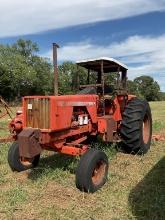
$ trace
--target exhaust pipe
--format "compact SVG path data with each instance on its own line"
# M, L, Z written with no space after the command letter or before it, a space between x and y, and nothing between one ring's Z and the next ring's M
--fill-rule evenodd
M57 48L59 48L59 45L55 43L53 43L53 59L54 73L54 95L58 95L58 73L57 58Z

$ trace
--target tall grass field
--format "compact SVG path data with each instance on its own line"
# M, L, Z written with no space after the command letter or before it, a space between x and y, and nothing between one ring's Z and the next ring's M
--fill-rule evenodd
M30 220L66 220L128 220L165 220L165 141L152 142L150 151L145 155L141 156L124 154L116 151L114 145L105 147L100 145L96 147L102 148L108 155L110 164L108 178L107 182L102 189L93 194L81 193L75 186L75 170L78 162L78 158L74 158L67 156L56 154L52 152L43 152L42 156L40 160L39 166L34 169L19 173L11 171L7 161L7 155L10 144L0 144L0 220L10 219L19 220L25 219ZM150 105L152 110L153 122L153 133L158 134L165 134L165 102L151 102ZM8 118L0 120L0 128L6 128L6 131L0 130L0 136L2 137L8 134L7 126L8 122Z

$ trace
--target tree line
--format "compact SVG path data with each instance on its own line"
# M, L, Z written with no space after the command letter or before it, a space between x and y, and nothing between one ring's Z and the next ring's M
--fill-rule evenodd
M10 102L20 100L22 96L31 95L53 95L53 80L54 76L52 63L46 58L41 57L36 54L40 51L38 45L30 40L19 39L17 42L11 45L0 45L0 95L5 99ZM59 94L72 94L76 93L80 84L86 84L87 75L87 71L83 68L77 68L76 64L69 62L65 62L60 64L58 68L59 76ZM152 77L143 75L136 78L132 81L128 80L127 84L129 93L134 94L149 101L165 100L165 93L160 92L160 86ZM114 83L115 77L113 74L108 76L107 80Z

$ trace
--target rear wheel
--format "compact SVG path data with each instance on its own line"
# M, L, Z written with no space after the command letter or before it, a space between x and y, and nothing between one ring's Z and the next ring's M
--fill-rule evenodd
M18 171L18 172L26 170L37 166L39 162L40 156L40 155L35 156L35 157L30 159L28 158L24 158L20 157L19 152L19 147L18 142L14 142L10 147L8 153L8 161L10 168L14 171Z
M123 119L121 123L121 131L120 131L123 142L124 149L125 149L127 153L135 153L142 154L146 153L149 149L151 144L152 128L152 119L150 107L147 101L143 100L140 100L136 98L128 102L128 105L127 105L123 114Z
M76 187L82 191L89 192L94 192L101 188L105 183L107 179L108 169L108 159L105 153L101 151L93 149L89 149L81 158L78 165L76 173Z

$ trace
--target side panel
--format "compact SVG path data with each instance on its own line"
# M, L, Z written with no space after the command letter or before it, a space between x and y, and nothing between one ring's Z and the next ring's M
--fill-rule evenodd
M60 130L66 128L70 128L71 126L72 119L73 113L73 107L86 107L92 121L92 123L97 123L97 96L95 95L69 95L67 96L61 96L55 97L55 102L53 105L51 112L51 118L53 118L52 115L55 108L56 117L55 122L56 123L51 122L51 129L54 130Z
M73 111L73 107L71 106L62 106L60 105L60 101L58 101L57 97L55 97L51 99L50 117L51 118L50 123L50 129L53 130L61 130L65 129L70 128L71 124Z
M67 129L71 127L72 120L73 114L73 108L75 107L86 108L88 112L91 119L92 123L97 123L97 102L98 96L96 95L68 95L66 96L28 96L23 98L23 127L39 128L45 130L53 131Z

